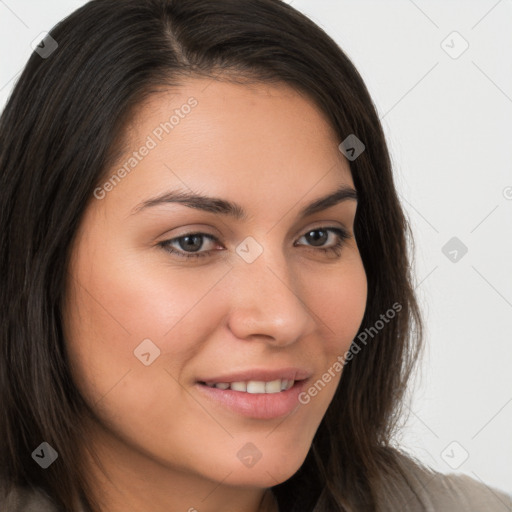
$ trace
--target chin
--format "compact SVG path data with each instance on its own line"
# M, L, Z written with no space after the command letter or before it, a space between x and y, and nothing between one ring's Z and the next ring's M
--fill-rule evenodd
M292 452L276 449L269 451L268 457L262 456L253 466L246 466L242 463L233 465L227 471L232 473L225 482L235 486L266 488L274 486L286 481L294 475L299 469L303 463L310 447L308 446L299 450L297 448Z

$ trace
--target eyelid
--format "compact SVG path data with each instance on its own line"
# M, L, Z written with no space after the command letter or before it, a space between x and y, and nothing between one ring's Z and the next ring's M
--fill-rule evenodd
M348 235L352 236L351 230L349 229L348 225L338 220L322 220L318 221L314 221L309 227L305 228L301 228L295 237L299 237L304 235L311 231L318 229L339 229L343 231Z

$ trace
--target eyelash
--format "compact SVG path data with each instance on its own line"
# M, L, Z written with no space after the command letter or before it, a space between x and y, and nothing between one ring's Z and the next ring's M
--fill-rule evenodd
M176 242L189 236L200 236L214 241L218 241L216 237L205 233L195 232L191 232L172 239L163 241L158 243L158 246L162 247L166 252L188 259L209 256L211 256L213 251L208 251L189 253L177 250L170 245L172 242ZM334 233L339 237L335 245L330 247L313 247L314 249L319 250L326 254L333 254L338 257L341 255L341 250L345 244L345 241L351 237L346 230L338 227L321 227L309 230L303 235L301 237L316 231L325 231Z

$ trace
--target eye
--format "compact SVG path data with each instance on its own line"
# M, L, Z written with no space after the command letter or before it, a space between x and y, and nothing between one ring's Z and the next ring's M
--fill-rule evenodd
M214 241L218 240L214 236L203 233L189 233L182 236L172 239L160 242L158 245L164 248L168 252L181 257L190 258L209 256L211 255L211 251L202 252L198 252L203 245L205 239L210 241ZM177 249L175 245L176 244L180 247Z
M313 247L320 251L327 254L331 254L339 257L346 240L351 236L345 229L337 227L320 227L309 231L300 238L308 239L308 243L313 243ZM328 235L333 235L331 239L334 239L334 245L324 246L318 247L318 245L323 245L331 237Z
M213 250L200 251L203 246L205 240L212 242L218 242L217 238L209 234L197 232L198 233L188 233L182 236L160 242L157 244L167 252L183 258L195 258L199 257L212 256ZM320 251L339 256L346 240L352 236L345 229L337 227L321 227L310 230L298 239L305 239L307 244L312 244L313 250ZM325 247L324 244L331 239L331 245Z

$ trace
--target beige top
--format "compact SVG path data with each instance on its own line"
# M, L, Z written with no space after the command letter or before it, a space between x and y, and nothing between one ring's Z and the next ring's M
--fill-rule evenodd
M436 511L487 512L512 512L512 495L487 484L480 480L476 474L474 479L466 474L458 473L443 474L417 462L408 457L402 457L401 462L402 466L408 475L409 484L413 489L423 507L416 505L409 508L404 505L403 510L432 512ZM397 510L394 504L389 510ZM407 496L407 500L414 501L413 499Z
M453 473L445 474L434 470L400 451L399 463L407 479L397 484L390 484L378 506L378 512L508 512L512 512L512 495L462 473ZM322 500L321 497L313 512L318 512L320 508L319 504Z
M402 465L407 474L408 484L405 482L388 489L387 496L380 505L380 510L388 512L406 511L415 512L512 512L512 496L464 474L444 474L418 464L407 457L403 457ZM8 498L6 502L0 504L0 511L17 512L58 512L57 508L50 503L41 493L18 487ZM317 504L314 512L318 510Z

